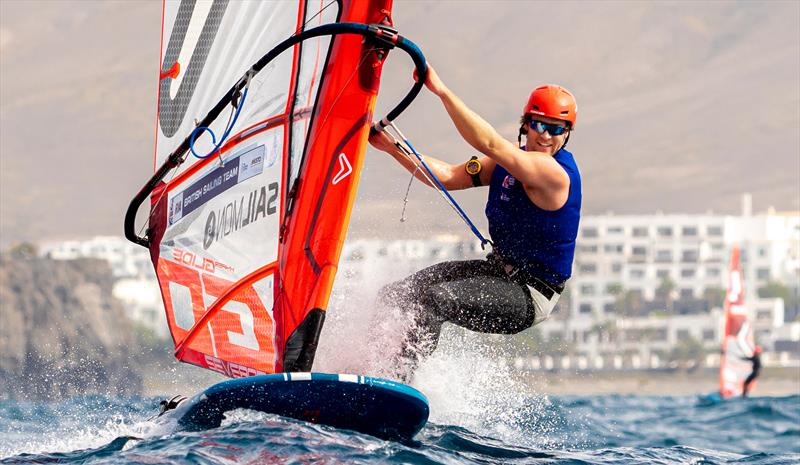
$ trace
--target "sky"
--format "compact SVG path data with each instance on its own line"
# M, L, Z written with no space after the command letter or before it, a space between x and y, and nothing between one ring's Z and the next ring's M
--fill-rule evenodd
M562 84L576 95L579 107L577 127L569 143L583 175L583 214L707 213L737 214L742 192L752 192L754 209L800 210L800 2L691 2L656 2L396 1L393 15L396 27L419 45L449 87L509 139L515 139L518 116L530 90L545 81ZM160 1L38 1L2 0L0 4L0 248L22 241L122 234L122 220L129 200L152 173L161 12ZM440 233L469 234L465 227L432 190L413 184L405 223L399 220L409 176L392 159L369 149L351 222L351 236L421 238ZM397 122L419 150L452 163L462 163L476 152L461 140L437 99L425 91ZM377 113L388 110L411 85L410 61L399 53L391 55L384 69ZM455 197L485 231L486 188L458 192Z

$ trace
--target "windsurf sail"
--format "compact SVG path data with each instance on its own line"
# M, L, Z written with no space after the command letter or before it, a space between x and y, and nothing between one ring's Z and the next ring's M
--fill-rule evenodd
M391 29L391 0L319 0L270 2L166 0L163 6L161 57L156 125L155 174L132 201L125 219L126 237L149 248L161 290L177 359L235 377L311 369L354 200L384 59L389 48L397 47L411 54L420 77L426 74L424 58L415 45ZM149 195L151 207L146 235L138 234L134 225L137 209ZM393 120L418 94L422 78L386 118Z
M719 377L719 390L722 398L728 398L742 395L744 382L752 371L752 362L748 358L753 356L756 348L753 331L748 319L748 312L745 306L745 298L744 281L741 269L739 247L735 246L732 250L729 271L728 287L724 307L724 322Z

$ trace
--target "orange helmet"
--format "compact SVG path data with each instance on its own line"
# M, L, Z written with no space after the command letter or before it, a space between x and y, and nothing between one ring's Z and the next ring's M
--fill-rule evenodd
M566 89L558 85L548 84L537 88L531 93L523 112L524 115L532 114L539 115L566 121L570 123L570 128L574 128L576 121L577 105L574 96Z

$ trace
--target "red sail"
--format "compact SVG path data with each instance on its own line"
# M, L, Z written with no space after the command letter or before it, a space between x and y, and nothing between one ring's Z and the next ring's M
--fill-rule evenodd
M220 138L230 120L236 121L219 153L203 159L190 156L175 176L151 193L150 246L178 359L235 377L286 371L310 370L353 204L379 83L382 59L360 35L312 38L293 46L251 80L238 118L219 117L210 129ZM164 9L156 152L156 167L195 128L195 122L256 60L293 33L331 22L381 23L388 17L392 0L268 2L165 2ZM212 152L214 141L206 134L199 136L194 148L200 156Z

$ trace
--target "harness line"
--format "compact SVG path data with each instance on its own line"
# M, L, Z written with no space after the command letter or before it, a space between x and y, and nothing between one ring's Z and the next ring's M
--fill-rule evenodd
M434 173L409 141L394 123L389 121L387 125L382 122L375 125L375 129L379 131L390 127L405 145L405 146L395 139L395 144L412 162L418 170L422 168L421 172L431 186L435 188L442 197L467 225L475 236L481 241L481 247L485 249L485 244L492 244L492 242L484 237L480 231L462 208ZM412 175L412 179L416 171Z

